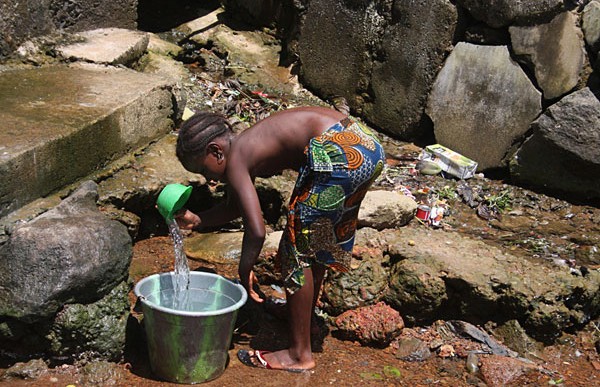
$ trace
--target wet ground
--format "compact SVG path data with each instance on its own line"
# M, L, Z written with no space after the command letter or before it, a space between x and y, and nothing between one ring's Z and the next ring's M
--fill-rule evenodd
M312 371L300 374L250 368L240 363L235 356L238 349L246 348L276 349L285 346L286 329L285 322L268 314L259 314L261 318L251 320L241 311L229 353L230 360L224 373L215 380L203 384L209 386L233 386L250 385L273 386L324 386L328 385L419 386L439 385L468 386L502 385L513 386L531 385L536 386L560 385L569 386L591 386L600 384L600 357L594 345L600 338L600 325L598 320L575 334L564 334L556 345L546 347L541 350L531 372L524 372L511 363L502 362L497 370L487 371L516 376L507 383L485 383L481 372L471 373L466 368L466 355L460 348L470 346L468 341L452 343L456 353L439 351L427 360L418 362L403 361L396 358L394 345L384 349L367 348L354 342L339 340L324 330L323 340L315 340L317 367ZM109 363L84 363L73 365L61 365L22 373L20 377L13 377L0 381L0 385L15 386L161 386L177 385L158 380L152 375L141 330L137 325L132 334L125 361L121 364ZM173 267L173 246L169 236L158 236L136 243L130 272L134 282L152 273L170 271ZM213 271L231 278L237 270L236 265L214 264L189 260L191 270ZM424 337L435 334L432 326L405 328L402 337ZM413 221L409 227L425 227ZM486 360L487 355L480 355L479 363ZM140 317L134 310L132 315ZM23 375L33 376L23 379Z

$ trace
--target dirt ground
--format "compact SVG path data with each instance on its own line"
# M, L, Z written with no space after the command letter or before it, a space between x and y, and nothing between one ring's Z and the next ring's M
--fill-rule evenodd
M223 374L215 380L203 384L207 386L233 386L250 385L273 386L324 386L328 385L419 386L439 385L446 386L484 386L493 384L485 383L479 373L469 373L465 365L465 358L457 355L446 357L434 354L431 358L421 362L402 361L397 359L392 348L380 349L364 347L354 342L338 340L330 334L326 335L315 352L317 367L312 371L300 374L250 368L239 362L236 355L238 349L246 348L276 349L284 346L286 333L285 322L268 315L261 319L260 325L249 322L240 314L229 354L230 359ZM588 328L573 335L564 335L558 344L544 348L537 363L539 371L526 373L508 383L501 385L514 386L530 385L535 386L561 385L566 386L587 386L600 385L600 358L593 345L598 338L597 325L591 324ZM105 363L91 369L80 365L61 365L44 370L30 379L12 378L0 380L0 385L23 386L163 386L177 385L158 380L152 375L145 346L139 339L136 344L128 349L125 361L121 364ZM173 246L169 236L158 236L135 243L131 272L133 280L137 281L149 274L173 270ZM234 265L217 265L189 260L191 270L213 271L227 277L234 276L237 269ZM507 369L500 371L507 374L515 371L509 364ZM414 327L416 331L426 332L430 327Z

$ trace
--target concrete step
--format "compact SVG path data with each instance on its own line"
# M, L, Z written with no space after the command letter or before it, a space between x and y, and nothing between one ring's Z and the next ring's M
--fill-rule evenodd
M35 68L17 69L0 72L0 182L0 218L30 202L46 195L91 173L111 161L164 135L172 129L174 110L173 84L164 78L127 69L91 64L78 63Z

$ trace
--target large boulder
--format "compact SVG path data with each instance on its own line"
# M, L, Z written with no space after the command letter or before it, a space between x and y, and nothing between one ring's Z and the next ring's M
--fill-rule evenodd
M532 134L523 144L512 159L510 167L512 177L516 182L549 192L580 200L600 201L600 100L586 87L569 95L550 107L531 125Z
M323 288L323 308L331 315L338 315L349 310L383 301L398 310L407 324L427 323L440 319L458 319L478 324L493 321L517 320L531 336L541 341L551 342L564 331L580 328L600 314L600 273L592 270L584 276L572 274L567 268L547 263L528 261L480 241L445 231L419 227L404 227L380 231L366 228L358 230L352 269L347 273L333 273L327 278Z
M538 84L542 90L545 99L554 99L563 95L571 90L578 84L585 59L585 54L583 36L577 25L577 18L572 12L564 12L555 17L549 23L523 27L513 25L509 28L513 50L516 55L522 59L533 72Z
M123 281L100 300L89 304L67 304L56 316L52 323L49 334L45 337L49 341L50 355L62 357L90 357L115 361L121 360L124 352L128 320L130 307L128 295L130 288L129 282Z
M339 0L311 2L304 13L297 45L298 54L302 62L300 75L303 82L322 96L344 96L351 106L359 106L358 98L366 92L370 82L368 76L371 65L368 53L369 46L377 42L383 29L384 19L376 10L354 1L350 7L347 2Z
M109 219L96 208L97 185L89 180L57 206L29 222L17 226L11 231L9 240L0 247L0 270L3 274L0 280L0 337L6 349L17 356L26 356L31 353L44 353L54 356L78 358L84 356L116 360L122 359L125 343L125 335L129 313L129 294L128 271L132 253L132 242L126 227L119 222Z
M427 95L447 54L451 50L452 42L458 18L456 7L449 0L434 0L425 2L415 2L395 1L391 13L391 22L384 30L372 66L369 97L365 99L362 109L364 118L401 139L418 139L431 137L431 129L424 117L424 111L427 101ZM329 73L335 72L335 68L329 67Z
M405 320L412 323L455 318L475 323L515 319L536 339L549 342L559 336L562 331L580 328L600 314L600 271L591 271L585 276L571 274L567 268L547 263L530 261L510 254L483 242L463 237L458 234L420 228L404 228L400 230L384 230L379 236L392 264L388 290L384 300L399 311Z
M3 274L0 280L0 316L13 318L25 322L33 322L51 317L66 304L95 302L105 296L117 285L127 279L132 252L132 242L125 226L108 218L96 209L97 187L95 183L88 181L56 207L29 222L15 227L6 243L0 246L0 270Z
M483 170L505 166L504 157L515 141L527 131L532 120L536 118L541 111L541 93L537 90L517 63L510 58L510 54L506 46L480 46L462 42L457 44L439 73L431 91L427 108L427 113L434 122L434 131L437 142L461 154L478 162L478 169Z
M495 28L503 27L512 24L531 24L551 18L558 13L565 9L564 0L458 0L459 4L464 7L476 18Z
M388 285L388 272L383 266L380 258L370 256L366 254L360 259L353 259L351 266L351 270L345 273L339 272L331 272L324 283L322 296L324 304L324 308L329 314L336 315L340 314L348 310L370 305L374 304L382 300ZM360 246L355 246L356 251L361 251Z
M593 0L585 6L582 16L582 29L584 33L585 40L593 52L597 56L600 49L600 1Z
M427 93L446 52L450 48L457 19L457 11L450 1L440 0L428 2L395 2L391 8L380 7L368 2L311 1L303 15L297 45L298 55L302 63L301 76L304 83L320 95L329 98L344 96L352 110L358 112L368 121L404 139L424 136L422 122Z

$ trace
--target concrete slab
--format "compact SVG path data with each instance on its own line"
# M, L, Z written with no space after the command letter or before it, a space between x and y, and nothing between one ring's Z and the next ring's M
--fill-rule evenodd
M0 217L5 215L31 201L44 196L91 173L107 163L168 133L173 127L173 102L172 85L162 77L139 73L131 70L90 64L75 64L0 72L0 178Z
M77 33L75 36L85 41L56 47L56 52L66 59L82 60L97 63L111 64L113 65L122 64L126 65L140 58L145 52L149 43L149 36L146 32L116 28L104 28Z
M295 94L302 92L297 76L292 74L291 67L284 67L279 64L281 48L274 39L270 41L265 34L254 31L247 31L240 33L234 30L223 22L224 17L224 10L220 8L201 17L178 26L176 30L188 36L192 40L203 46L215 46L219 51L227 52L228 70L233 72L233 77L249 84L256 85L271 93L275 92Z

